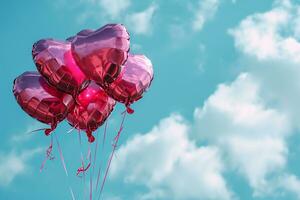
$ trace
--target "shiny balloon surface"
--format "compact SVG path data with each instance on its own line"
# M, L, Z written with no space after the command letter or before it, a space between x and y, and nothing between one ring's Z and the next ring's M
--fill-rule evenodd
M36 72L25 72L14 80L13 92L18 103L24 111L34 118L44 123L50 124L53 129L56 127L57 123L65 119L68 113L74 106L74 101L71 95L62 92L55 89L54 87L50 86L42 76Z
M86 131L88 137L90 142L93 142L94 140L92 133L94 131L100 126L101 126L110 114L111 113L116 102L110 97L106 93L101 87L94 82L91 82L89 86L86 88L77 96L75 108L68 114L67 119L70 124L77 129Z
M151 82L153 78L153 69L151 61L147 57L143 55L129 55L126 63L121 67L121 72L115 81L109 85L107 89L107 93L117 101L128 105L140 99L145 91L150 87Z
M72 51L75 59L77 63L81 69L90 79L95 81L103 87L105 87L109 84L115 80L119 73L121 65L126 61L128 55L129 47L129 35L124 26L120 24L108 24L97 30L93 31L89 30L84 30L78 33L76 36L69 38L69 41L72 41Z
M38 70L45 78L51 85L64 92L71 94L75 96L84 88L88 85L88 80L85 75L77 65L73 57L71 50L71 43L69 42L59 41L51 39L44 39L37 42L33 45L32 54L33 58Z

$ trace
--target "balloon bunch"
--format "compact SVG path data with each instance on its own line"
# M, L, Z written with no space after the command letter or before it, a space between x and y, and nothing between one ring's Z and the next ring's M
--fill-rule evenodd
M116 101L125 104L128 113L132 113L131 104L141 98L143 94L149 87L153 78L153 71L151 62L145 55L135 55L129 54L130 37L124 26L120 24L108 24L96 30L83 30L64 41L60 41L52 39L43 39L38 41L33 45L32 54L34 62L37 68L38 72L25 72L14 80L13 92L17 101L24 111L34 118L51 126L44 131L47 136L56 128L57 124L66 118L70 125L79 130L85 131L88 137L88 141L92 143L95 139L92 133L105 122L115 106Z

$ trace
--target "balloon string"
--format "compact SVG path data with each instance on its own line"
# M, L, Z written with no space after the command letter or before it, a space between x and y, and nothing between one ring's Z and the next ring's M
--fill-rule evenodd
M121 114L123 114L123 116L121 124L118 132L114 139L113 149L111 153L105 173L101 187L100 193L99 196L98 200L99 199L100 199L102 193L106 180L110 167L111 163L113 157L119 140L120 136L121 133L123 129L123 125L126 115L127 112L125 111Z
M92 192L93 194L92 185L92 174L90 170L90 196L89 194L90 200L92 200ZM92 161L91 150L91 144L89 144L88 156L87 156L89 161L89 165L91 165Z
M70 185L69 188L72 198L72 200L75 200L75 197L72 189Z
M102 149L103 151L104 147L106 138L106 131L107 133L106 129L107 131L108 120L107 118L105 125L105 128L103 136Z
M61 161L65 172L66 176L68 176L68 172L66 166L64 158L62 151L61 147L60 149L60 144L56 135L55 136L56 140L60 156Z
M62 150L60 146L59 140L58 139L56 135L55 136L56 141L60 156L62 165L63 165L65 173L66 174L69 187L70 192L72 199L73 200L75 200L75 197L71 186L68 179L68 173L65 162Z
M72 127L69 131L68 129L67 133L71 133L75 128L77 126Z
M97 158L98 145L99 141L98 143L99 139L98 135L99 137L99 132L97 132L97 137L95 149L94 153L93 166L92 173L92 177L94 177L95 169L96 162ZM91 186L92 188L92 185Z
M98 143L99 139L98 135L99 137L99 132L97 132L97 137L95 149L93 162L92 177L94 177L95 167L97 157Z
M36 129L28 132L25 134L30 134L40 131L48 129L46 128L38 128L40 129Z
M98 186L100 178L101 166L101 164L98 169L97 179L96 184L96 192L98 190ZM101 163L102 163L102 162L101 161Z
M84 166L84 161L82 149L81 134L79 129L78 132L80 148L80 153L82 168L85 169ZM83 181L84 195L84 199L86 195L85 196L86 192L85 181L85 171L87 170L84 170L82 171L83 175ZM90 166L86 167L87 168Z
M108 118L105 123L105 126L103 135L102 148L102 152L104 152L104 148L106 136L107 129L108 123ZM97 178L96 187L96 191L98 190L98 186L100 178L100 174L102 166L102 157L101 157L99 166L98 171Z
M88 152L86 158L88 160L89 160L91 153L91 149L89 144Z
M99 141L98 136L99 135L97 131L97 137L95 149L94 155L93 166L93 170L92 171L94 172L92 172L94 175L95 165L97 157L98 145L98 139Z
M81 134L79 130L78 133L78 137L79 135L78 139L79 137L80 151L80 156L81 160L82 168L85 169L84 166L84 160L82 150L82 149ZM83 174L84 175L86 174L84 173L85 171L84 169Z
M42 170L43 170L47 160L53 160L54 158L53 154L52 156L53 144L53 138L51 134L51 139L49 147L47 148L45 157L42 163L40 168L40 172L42 172Z
M76 175L79 176L80 173L83 173L88 170L91 164L89 163L85 169L84 166L81 167L77 169L77 171Z

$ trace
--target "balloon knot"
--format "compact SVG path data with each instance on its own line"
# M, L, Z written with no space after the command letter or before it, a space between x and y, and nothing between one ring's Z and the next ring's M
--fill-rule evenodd
M127 105L126 108L127 113L129 114L133 114L134 112L134 111L131 107L130 109L130 105Z
M52 131L57 127L57 122L54 122L52 123L50 128L47 129L46 128L44 132L46 136L49 136Z
M77 171L76 175L78 176L82 173L86 172L90 167L91 163L89 163L86 168L83 166L77 169Z
M44 134L45 132L46 137L47 135L48 137L53 130L50 128L49 129L45 129Z
M95 141L95 137L94 136L90 136L89 138L88 136L88 140L91 144L92 143Z
M95 137L93 136L91 131L87 131L86 133L88 138L88 140L91 144L92 143L95 141Z

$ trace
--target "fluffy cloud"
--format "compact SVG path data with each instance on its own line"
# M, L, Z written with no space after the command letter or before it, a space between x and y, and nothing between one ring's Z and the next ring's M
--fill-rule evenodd
M126 184L144 184L150 191L139 198L148 199L163 199L167 198L178 199L230 199L234 198L228 187L222 173L228 171L236 171L238 175L244 176L254 191L253 196L275 195L276 191L283 190L298 195L298 187L299 181L297 177L288 173L286 168L288 155L288 146L286 141L291 132L292 126L287 115L274 108L268 107L261 95L261 86L251 74L242 73L236 80L229 84L220 84L217 89L205 102L203 107L195 109L194 120L193 124L186 123L180 115L172 115L168 118L164 119L148 133L143 135L137 135L119 149L117 158L111 171L113 178L122 178ZM199 142L208 144L205 146L197 146L191 136Z
M24 129L22 133L16 134L12 134L9 141L11 146L14 147L10 152L3 151L0 151L0 186L6 186L12 183L15 178L20 175L24 174L30 170L30 167L28 163L35 155L42 152L43 151L41 147L39 147L31 149L27 149L20 151L14 148L16 147L20 147L20 145L29 140L33 134L29 134L29 132L39 129L43 125L39 122L35 122L35 123L29 125Z
M120 16L120 14L124 13L126 9L130 6L131 2L130 0L100 0L99 3L101 6L104 12L110 16L110 17L114 19Z
M251 75L244 73L239 76L232 84L221 84L212 96L210 96L202 108L195 109L195 122L198 140L206 140L220 148L227 159L229 166L235 169L247 178L248 182L254 189L257 195L271 192L273 188L268 181L268 177L274 173L281 173L286 164L288 151L285 140L290 130L290 125L288 119L285 115L274 109L267 107L260 95L260 88Z
M264 98L276 105L278 109L289 114L293 124L299 127L300 122L299 118L300 108L297 103L300 102L300 86L299 82L300 74L300 56L299 29L298 25L300 17L300 6L289 1L278 1L274 3L273 7L270 11L263 13L257 13L247 17L236 28L229 30L230 34L234 37L235 45L242 54L241 62L248 67L249 72L255 76L262 87Z
M236 48L241 52L240 64L244 65L248 71L250 76L255 77L255 81L261 91L259 95L264 104L270 105L274 111L282 116L285 116L286 120L289 124L286 123L285 129L291 131L285 131L278 121L270 122L267 132L277 132L276 136L263 133L274 141L271 143L266 141L261 144L266 150L269 145L274 146L269 150L273 152L273 156L264 156L265 151L256 151L255 167L259 166L263 161L267 167L258 168L256 174L263 174L267 170L269 173L277 173L277 176L267 176L275 179L267 182L265 178L253 180L249 179L252 186L257 189L254 183L258 183L263 186L256 190L257 193L270 193L269 188L263 187L271 182L273 188L282 189L293 193L299 196L299 180L296 176L291 174L285 175L285 167L287 160L288 152L286 136L288 132L293 133L299 126L299 119L300 109L298 105L300 101L300 86L299 82L300 76L300 56L299 30L297 26L299 22L299 14L300 6L288 0L275 1L271 10L263 13L255 13L245 18L236 28L229 30L234 39ZM248 147L257 149L256 144L253 144ZM267 169L272 166L272 171Z
M235 28L229 31L234 38L237 49L241 51L243 59L241 62L246 66L249 72L240 74L236 80L228 84L220 84L215 92L207 99L202 107L195 109L193 125L189 125L173 116L164 120L150 132L144 135L137 135L118 151L119 158L113 171L114 177L124 175L123 179L128 183L137 183L146 185L151 192L143 197L151 199L173 194L172 199L182 199L184 194L189 194L190 199L202 197L206 199L216 199L227 193L226 199L232 197L222 173L227 170L233 170L246 179L248 183L253 189L253 196L275 195L276 191L284 190L299 196L299 179L287 171L288 153L287 139L298 124L293 120L300 113L297 105L300 95L294 95L300 91L299 84L299 66L297 31L293 29L289 30L291 24L295 23L298 16L297 8L288 1L275 2L273 9L265 13L257 13L247 17ZM199 142L208 144L204 147L197 147L194 142L187 137L187 131ZM187 188L179 183L191 182ZM208 188L197 189L198 185L204 185ZM212 191L212 185L219 186ZM291 32L283 32L283 28ZM213 194L217 196L209 196Z
M193 28L195 31L199 31L202 30L203 27L206 22L207 21L212 19L217 11L220 3L219 0L200 0L198 3L198 7L195 11L195 14L194 19L192 24Z
M152 28L152 19L154 14L157 9L157 5L155 4L153 4L143 11L134 13L129 15L126 17L126 21L129 26L135 33L140 34L148 34L151 32Z
M18 176L25 173L29 168L29 166L27 162L36 154L41 152L43 150L40 148L35 148L37 149L26 150L21 153L17 153L13 151L9 153L1 152L0 153L0 185L4 186L8 185Z
M114 161L111 171L112 178L120 177L127 183L144 185L149 189L149 193L143 195L138 199L164 199L168 198L175 199L231 199L231 194L222 175L223 168L218 149L212 146L206 147L197 147L192 140L188 139L189 126L180 115L174 114L163 120L149 132L143 135L137 135L120 148L117 152L118 156Z
M149 189L149 193L142 195L144 199L170 198L175 199L227 199L234 198L227 185L223 173L229 171L236 171L236 176L243 176L253 191L253 196L268 196L277 195L278 190L281 196L282 191L293 194L299 198L300 182L298 177L290 173L287 166L289 153L288 138L299 127L300 101L300 86L299 82L300 76L300 56L299 30L296 25L300 18L300 6L293 4L287 0L275 2L271 10L264 13L256 13L247 17L236 27L229 31L241 56L239 63L245 67L246 73L242 73L231 83L220 84L214 93L205 101L203 106L195 109L194 122L190 124L186 122L180 116L175 115L163 120L148 133L143 135L137 135L118 150L118 159L112 169L113 178L120 177L127 183L144 185ZM200 30L206 20L212 18L200 13L195 20L194 29ZM199 8L205 7L217 9L218 1L201 1ZM206 146L197 146L194 140L199 144L206 144Z
M152 29L152 25L153 17L159 6L155 3L150 4L146 9L138 12L132 11L131 0L83 0L77 5L82 7L83 12L79 14L77 19L78 23L82 23L89 19L96 19L98 23L99 19L101 19L105 21L110 20L119 20L119 23L123 23L127 25L129 29L137 34L142 34L146 35L151 33Z
M293 6L287 1L280 1L280 3L275 3L274 8L268 12L262 13L257 13L249 16L241 22L238 27L229 31L233 35L235 39L235 44L237 48L241 50L245 54L254 56L260 60L286 58L296 61L300 61L298 56L300 52L300 45L296 39L291 35L285 35L288 33L293 34L294 31L298 33L298 29L292 30L294 26L292 25L297 22L298 14L297 9L299 9L298 6Z
M263 100L260 96L260 87L257 83L254 77L247 73L242 73L235 81L229 84L220 84L215 92L205 101L203 108L197 108L195 111L195 120L199 127L198 131L200 132L199 137L200 137L214 141L219 139L223 141L223 137L240 136L245 136L250 138L254 138L262 136L262 134L274 137L280 137L284 135L288 132L288 127L289 127L287 118L276 110L265 107ZM218 124L220 126L214 126L214 124ZM203 123L199 123L200 120Z
M298 104L300 97L299 93L300 63L300 44L297 39L299 32L294 24L298 23L300 7L287 0L275 2L272 9L264 13L256 13L245 18L236 28L228 31L234 38L236 48L241 52L240 64L244 65L248 73L241 74L232 84L221 84L213 95L209 97L202 108L195 109L195 123L199 140L209 141L209 143L219 147L229 167L235 169L248 180L249 185L253 188L255 196L270 195L276 191L283 190L299 195L299 180L294 174L289 174L286 168L288 157L288 148L287 139L289 135L295 132L295 128L299 128L299 118L300 110Z
M286 189L286 190L291 192L294 193L298 200L299 198L300 200L300 181L297 177L293 175L288 175L288 174L281 177L280 185L281 183L280 187L282 187Z

